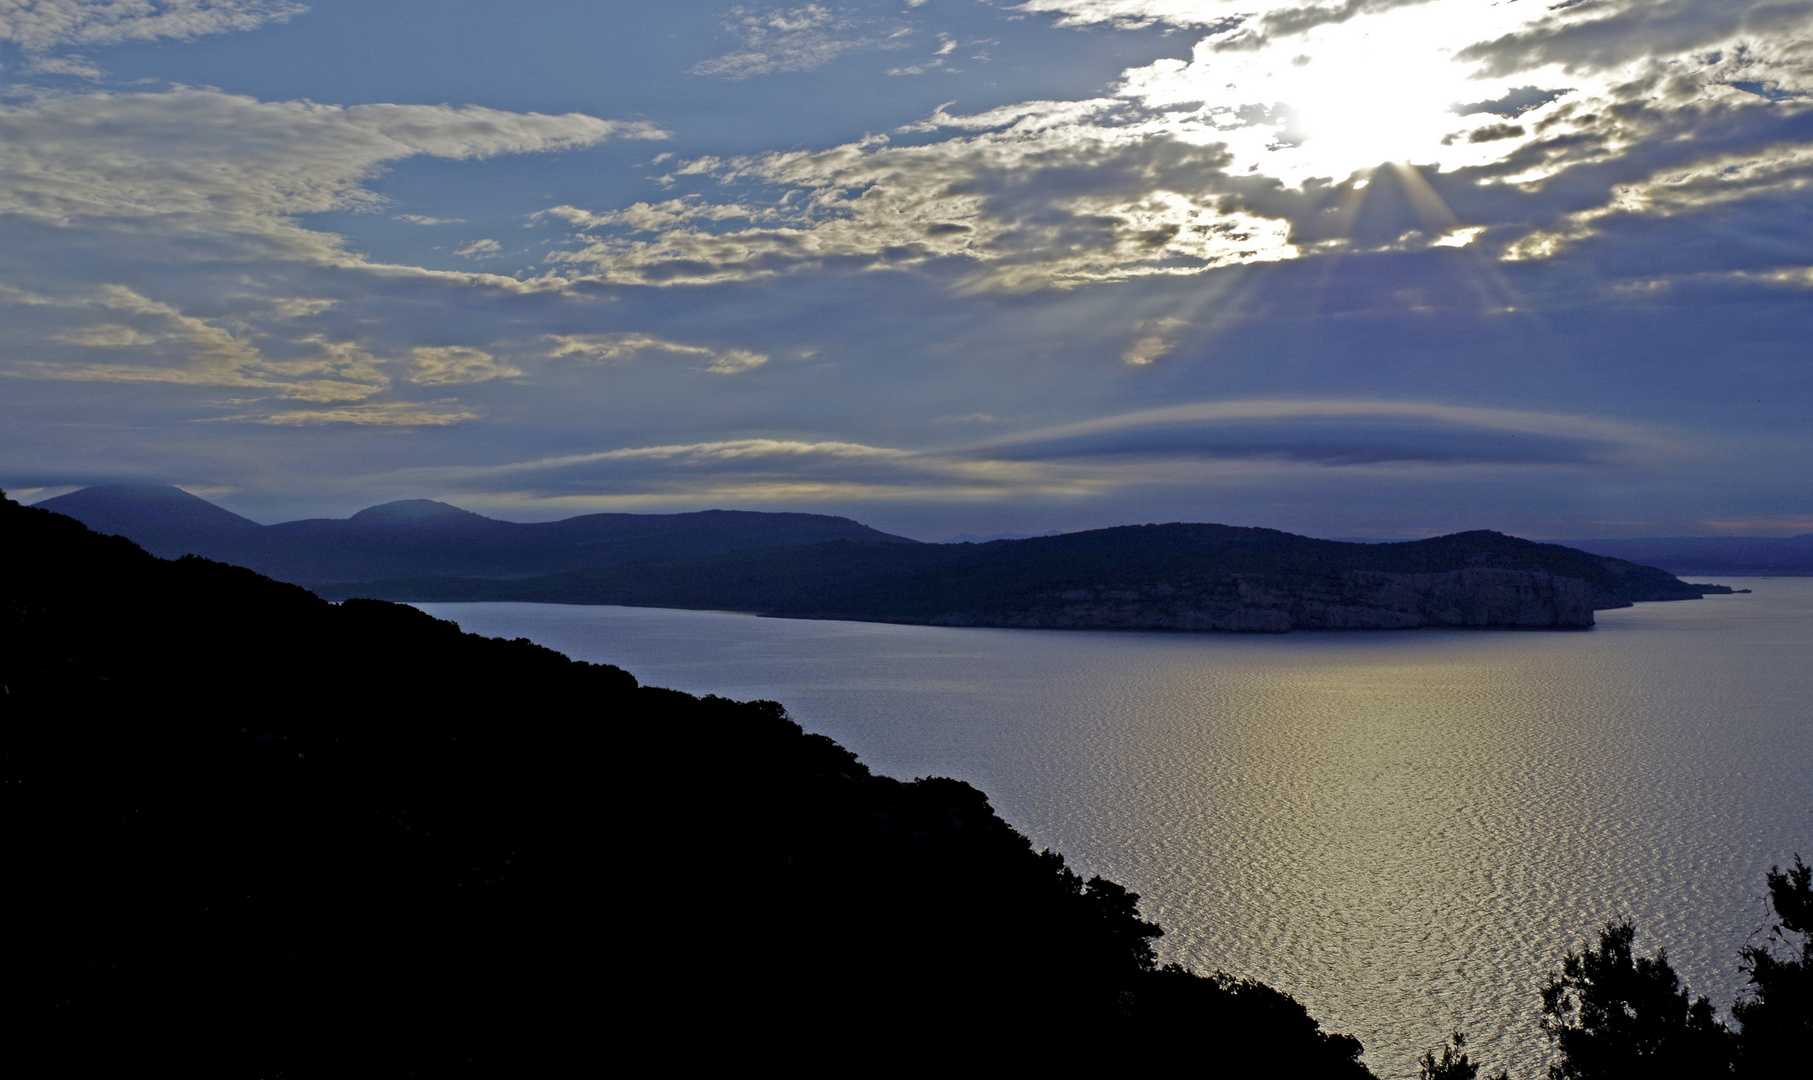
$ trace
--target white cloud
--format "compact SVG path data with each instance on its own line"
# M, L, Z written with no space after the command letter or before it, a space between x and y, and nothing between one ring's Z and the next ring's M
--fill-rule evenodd
M229 257L259 257L345 267L365 265L337 236L304 228L294 215L376 207L383 201L362 185L390 162L418 155L460 159L591 146L613 137L659 138L657 129L574 114L556 116L441 105L321 105L308 102L268 102L206 90L182 90L168 93L88 94L47 97L21 105L0 106L0 215L60 228L96 228L216 243Z
M454 251L455 255L471 259L488 258L497 256L501 251L501 246L497 240L488 238L475 240Z
M52 57L35 57L27 63L27 70L34 74L66 75L94 81L98 81L106 77L106 72L97 65L80 56L69 55Z
M1059 26L1084 26L1104 24L1130 28L1161 22L1179 26L1213 25L1243 9L1248 12L1259 5L1215 0L1025 0L1013 8L1023 12L1059 14Z
M803 268L837 265L866 270L909 267L940 259L969 264L972 283L985 288L1044 287L1192 272L1208 267L1281 258L1291 254L1284 223L1220 207L1229 186L1222 147L1160 123L1046 125L1041 117L1017 119L1005 129L919 146L893 146L879 137L817 153L787 152L727 162L720 175L723 180L772 185L792 193L746 228L715 229L697 223L719 221L696 204L676 202L665 218L647 206L634 217L599 214L581 218L582 247L552 256L556 261L590 266L604 280L643 284L694 284L755 278Z
M411 354L410 381L422 385L442 385L480 382L523 374L521 370L489 353L475 348L458 346L413 347Z
M595 362L627 361L650 353L658 353L699 358L707 361L706 370L720 374L735 374L751 370L766 363L770 357L744 348L714 348L676 342L641 333L602 334L549 335L550 348L547 355L554 358L575 358Z
M691 67L691 74L731 79L816 69L851 51L896 47L903 32L899 27L864 32L867 21L814 2L793 7L757 10L744 7L731 8L734 19L725 27L741 40L742 48Z
M39 51L72 44L103 45L168 38L185 39L222 32L250 30L267 23L285 21L308 9L289 0L0 0L0 40L16 42L28 50Z

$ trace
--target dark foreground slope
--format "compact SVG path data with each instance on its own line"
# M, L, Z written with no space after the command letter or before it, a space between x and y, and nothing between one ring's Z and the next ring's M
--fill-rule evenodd
M404 600L509 600L744 610L776 615L968 626L1153 629L1282 632L1294 629L1395 629L1428 626L1568 629L1591 627L1595 610L1730 591L1722 586L1690 585L1653 568L1483 530L1391 545L1326 541L1270 530L1198 523L1124 527L975 545L876 545L844 542L643 563L507 582L410 579L323 586L324 596L376 596Z
M12 938L6 988L13 1057L57 1062L60 1075L96 1075L170 1061L186 1076L571 1075L642 1058L673 1072L773 1064L794 1073L917 1068L1140 1066L1251 1075L1365 1078L1355 1040L1324 1034L1293 999L1261 985L1154 968L1135 897L1107 880L1083 881L999 820L981 793L957 781L878 778L832 741L803 733L774 702L740 703L642 686L619 668L574 662L523 640L480 639L411 609L369 600L333 606L302 590L200 558L165 562L65 517L0 500L0 537L10 567L0 619Z
M159 556L193 554L249 568L282 581L304 584L405 575L517 577L610 566L656 558L696 558L738 550L844 540L880 543L915 544L845 518L826 515L713 510L681 514L591 514L552 522L522 523L498 520L427 499L404 500L367 508L346 519L306 519L265 526L168 485L100 485L46 500L38 506L74 517L99 532L124 536Z

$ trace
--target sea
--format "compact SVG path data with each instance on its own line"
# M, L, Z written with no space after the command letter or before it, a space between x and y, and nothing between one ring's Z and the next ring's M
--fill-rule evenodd
M1141 894L1141 912L1164 927L1160 960L1260 979L1297 997L1326 1028L1361 1038L1367 1063L1381 1078L1417 1077L1419 1056L1459 1030L1483 1075L1508 1067L1514 1080L1541 1077L1551 1052L1538 1027L1541 985L1609 921L1632 920L1642 952L1663 948L1685 983L1725 1013L1743 985L1738 950L1760 940L1769 917L1764 872L1800 854L1813 861L1813 578L1720 579L1753 592L1601 612L1593 631L1376 631L1241 635L946 628L763 618L737 613L505 603L419 605L477 634L533 639L579 659L619 664L645 683L742 699L780 700L801 725L850 747L875 771L899 777L955 776L982 788L1003 818L1084 875L1101 874Z

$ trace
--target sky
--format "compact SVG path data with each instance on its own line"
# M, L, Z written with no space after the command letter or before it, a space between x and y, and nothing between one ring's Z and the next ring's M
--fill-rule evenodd
M890 0L601 2L597 0L0 0L0 487L28 501L104 481L171 482L260 521L343 515L392 498L434 498L509 520L719 508L834 513L920 539L1196 520L1387 540L1486 527L1537 538L1805 533L1813 519L1813 0Z

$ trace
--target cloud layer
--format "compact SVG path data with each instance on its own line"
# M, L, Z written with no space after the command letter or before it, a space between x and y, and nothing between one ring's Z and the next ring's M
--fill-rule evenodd
M189 0L0 1L0 278L3 483L66 484L123 475L207 486L266 518L351 510L382 498L434 496L528 517L595 509L808 508L847 513L918 536L1073 528L1135 520L1222 520L1342 535L1483 526L1571 536L1798 520L1813 482L1804 353L1813 329L1813 0L1597 0L1550 6L1465 0L1034 0L1013 5L699 1L607 13L593 5L460 5L404 56L423 28L399 7Z

